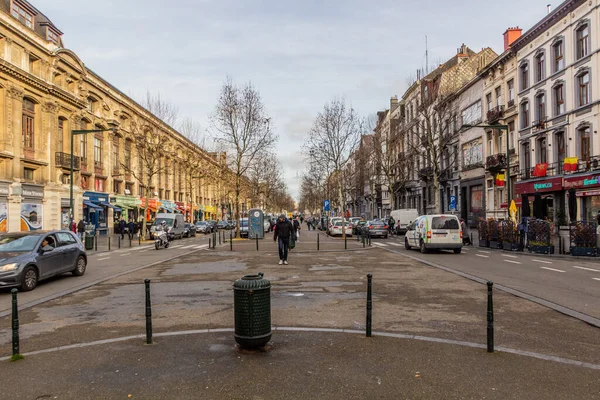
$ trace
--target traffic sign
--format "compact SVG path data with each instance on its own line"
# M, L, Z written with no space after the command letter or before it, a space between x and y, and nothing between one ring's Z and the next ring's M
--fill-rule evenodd
M324 211L330 211L330 200L325 200L324 203Z
M449 209L451 211L455 211L457 207L456 206L456 196L450 196L450 200Z

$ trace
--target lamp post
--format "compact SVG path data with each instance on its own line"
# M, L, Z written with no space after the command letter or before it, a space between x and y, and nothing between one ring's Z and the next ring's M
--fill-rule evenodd
M510 170L509 137L509 126L502 124L493 124L489 125L481 124L476 125L463 125L462 128L475 128L475 127L496 129L501 130L506 130L506 162L507 166L506 170L507 170L506 176L507 196L507 207L510 207L511 196L510 177Z
M84 135L84 134L101 132L114 131L116 128L111 128L109 129L105 129L83 130L71 130L70 158L70 195L69 199L71 219L74 219L74 208L73 190L74 158L74 137L77 135Z

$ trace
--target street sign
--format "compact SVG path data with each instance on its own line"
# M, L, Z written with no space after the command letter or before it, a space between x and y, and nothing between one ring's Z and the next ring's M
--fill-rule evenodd
M325 200L324 203L324 211L330 211L330 200Z
M451 211L455 211L457 207L456 206L456 196L450 196L450 200L449 209Z

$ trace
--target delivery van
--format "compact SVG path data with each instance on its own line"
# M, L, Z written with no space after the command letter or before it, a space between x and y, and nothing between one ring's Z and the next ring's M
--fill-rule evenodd
M419 214L417 209L399 209L391 212L390 216L394 218L395 222L395 228L396 234L401 235L406 233L408 226L418 218Z
M428 215L420 216L409 226L405 236L405 247L408 251L413 248L419 248L422 253L426 253L429 249L449 250L453 250L455 254L460 254L462 249L462 232L459 219L455 215L445 214L438 214L436 215Z
M159 228L163 221L165 222L168 228L168 235L171 240L178 238L180 239L183 237L185 225L183 214L175 213L157 213L154 223L151 228L151 233L155 232Z

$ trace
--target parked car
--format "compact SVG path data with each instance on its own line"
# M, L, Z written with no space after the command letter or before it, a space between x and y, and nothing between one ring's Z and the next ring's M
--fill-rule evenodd
M248 237L248 218L242 218L240 221L240 237Z
M342 226L343 222L343 228L346 236L352 236L352 227L349 221L345 220L341 218L332 218L330 223L329 232L329 236L338 236L336 235L343 236Z
M362 234L366 236L370 235L372 237L381 237L388 238L388 227L383 220L372 220L363 225Z
M186 237L195 237L196 235L197 230L195 225L194 224L186 223L184 227L184 232L183 236Z
M207 221L198 221L195 223L196 231L196 232L205 234L211 232L211 225L209 225Z
M216 232L217 230L217 221L213 220L208 220L205 222L207 222L210 228L210 232L208 233Z
M157 213L156 218L150 230L153 237L153 233L162 225L162 222L165 222L168 228L168 236L170 240L184 237L184 232L185 224L183 215L178 213Z
M72 232L63 230L55 231L41 231L21 232L0 234L0 283L0 287L19 287L21 291L29 291L34 289L40 281L66 272L70 272L77 277L85 274L87 263L87 255L83 245L77 236Z
M453 250L455 254L460 254L462 249L462 232L458 218L454 215L446 214L439 214L437 215L427 215L418 217L409 227L405 235L405 247L408 251L413 248L419 248L422 253L426 253L429 249L444 249Z
M224 220L222 220L217 223L217 229L221 229L225 230L230 229L230 226L228 222Z
M389 214L395 219L395 226L396 234L400 235L405 234L407 230L411 223L417 219L419 215L417 209L400 209L398 210L394 210Z
M359 235L357 234L362 234L364 226L368 223L367 222L366 220L359 220L353 227L353 234Z

